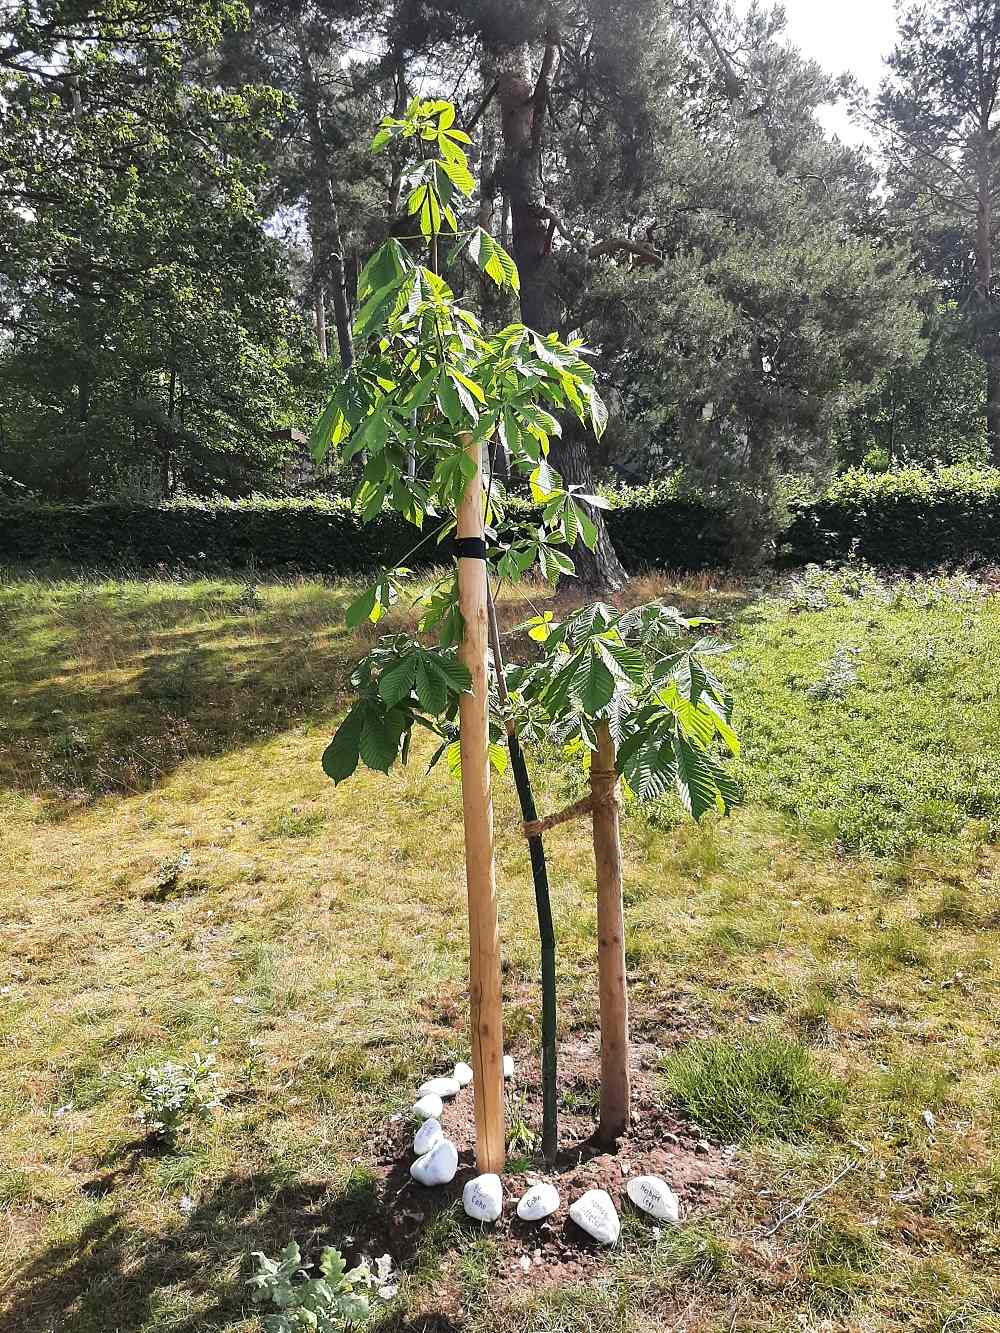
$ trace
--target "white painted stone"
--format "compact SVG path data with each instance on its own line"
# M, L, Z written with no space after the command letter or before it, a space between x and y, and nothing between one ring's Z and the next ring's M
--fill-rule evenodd
M429 1079L418 1088L418 1097L431 1096L437 1096L443 1098L449 1098L455 1096L460 1090L461 1085L455 1078L442 1076Z
M467 1182L463 1190L463 1206L467 1215L475 1220L490 1222L497 1220L501 1216L503 1203L502 1186L500 1177L493 1173L485 1173Z
M439 1119L443 1112L443 1103L440 1096L431 1094L421 1096L412 1108L414 1113L422 1120L431 1119Z
M527 1221L538 1221L554 1213L559 1208L560 1198L557 1188L547 1182L540 1182L530 1187L517 1204L517 1217Z
M679 1221L679 1200L665 1180L656 1176L645 1175L629 1179L626 1188L629 1199L639 1208L657 1220L674 1223Z
M505 1079L513 1078L514 1074L514 1064L513 1057L509 1055L504 1055L503 1060L503 1074Z
M595 1189L586 1192L570 1206L569 1214L571 1219L583 1230L601 1243L607 1245L613 1245L618 1239L621 1227L620 1219L610 1196L606 1191Z
M410 1169L411 1176L420 1183L427 1186L432 1186L449 1183L456 1175L458 1164L458 1153L455 1145L446 1139L442 1139L436 1146L418 1158L412 1165Z
M453 1078L461 1087L465 1087L472 1082L474 1075L472 1067L468 1064L464 1062L457 1062L453 1072Z
M428 1152L438 1144L444 1137L443 1129L438 1119L432 1117L425 1120L416 1133L413 1142L413 1152L419 1156Z

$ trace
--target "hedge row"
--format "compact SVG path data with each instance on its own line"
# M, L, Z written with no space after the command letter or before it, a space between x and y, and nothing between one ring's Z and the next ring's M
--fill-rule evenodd
M125 564L141 569L198 565L342 573L358 573L401 560L414 547L415 530L391 513L370 524L363 524L344 499L307 499L204 503L184 502L155 506L115 503L74 505L0 504L0 564L65 562L94 567ZM876 475L854 472L843 475L821 499L793 505L791 524L782 535L782 555L791 563L860 557L878 565L916 568L975 561L1000 561L1000 472L954 467L932 473L910 470ZM606 516L614 544L627 568L715 568L726 563L733 535L725 511L702 502L647 488L622 494ZM431 539L408 563L438 563L448 554Z
M396 515L386 513L373 523L363 524L344 499L309 499L204 503L182 502L158 506L112 503L81 505L8 505L0 507L0 563L41 563L60 560L91 567L124 564L142 569L195 565L247 567L253 561L259 569L293 569L308 572L358 573L405 559L409 565L440 563L449 553L432 538L415 554L410 553L421 535ZM649 496L607 513L611 534L623 561L633 570L652 565L706 568L724 563L730 540L723 514L695 501Z
M914 468L875 474L853 470L839 477L820 499L794 506L792 521L782 537L789 559L795 563L820 562L853 556L875 565L914 569L969 563L994 563L1000 561L1000 469L975 469L965 464L931 471Z

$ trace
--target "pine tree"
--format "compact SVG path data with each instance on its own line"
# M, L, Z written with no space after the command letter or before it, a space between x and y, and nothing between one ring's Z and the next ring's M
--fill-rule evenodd
M1000 465L1000 311L995 274L1000 193L1000 0L938 0L933 4L911 5L901 16L898 42L887 61L889 72L873 105L861 110L880 130L897 210L919 242L930 268L946 286L944 294L957 296L968 323L970 340L985 361L987 382L985 414L992 459Z

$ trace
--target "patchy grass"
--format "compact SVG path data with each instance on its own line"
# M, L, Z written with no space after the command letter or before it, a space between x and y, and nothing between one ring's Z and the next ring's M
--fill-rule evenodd
M844 1089L818 1069L808 1049L775 1031L751 1035L738 1040L719 1038L693 1042L667 1057L664 1063L664 1084L669 1095L691 1118L725 1143L755 1135L794 1140L813 1132L831 1130L838 1125L844 1100Z
M338 715L344 670L364 645L341 628L350 586L263 581L248 600L241 580L0 579L0 1326L12 1333L243 1333L261 1328L246 1291L252 1248L275 1254L293 1233L307 1252L344 1240L378 1202L365 1156L377 1125L405 1106L426 1071L467 1052L464 1012L466 937L460 808L455 784L419 763L388 779L365 772L335 790L320 773L319 756ZM668 1054L666 1082L707 1132L745 1138L736 1194L693 1224L625 1238L601 1280L538 1294L497 1280L491 1243L445 1213L423 1237L384 1326L405 1333L613 1333L833 1330L993 1333L1000 1325L1000 1046L996 1033L1000 866L997 850L1000 599L978 586L944 579L885 584L853 571L755 590L710 578L642 580L630 592L717 616L730 642L749 803L730 820L691 827L670 803L625 812L627 944L636 1030ZM593 855L584 825L562 825L548 837L559 940L560 1036L595 1024ZM508 1041L515 1051L537 1041L537 949L527 857L507 781L495 791ZM143 1140L125 1080L142 1067L191 1056L214 1053L227 1095L212 1122L183 1130L173 1150ZM579 776L543 761L538 802L546 811L579 793ZM505 626L524 618L522 600L500 607ZM578 1106L594 1105L594 1088L577 1088Z

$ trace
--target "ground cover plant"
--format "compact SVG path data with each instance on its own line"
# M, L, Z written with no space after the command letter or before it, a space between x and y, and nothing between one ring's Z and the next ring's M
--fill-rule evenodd
M423 763L333 788L315 762L346 702L337 682L371 645L371 630L339 627L358 585L260 581L249 598L244 580L25 579L9 572L0 584L2 998L0 1186L1 1322L13 1330L248 1333L261 1327L249 1290L253 1250L277 1256L293 1235L310 1263L327 1243L348 1250L380 1205L368 1159L372 1143L430 1065L463 1056L464 931L456 786L425 777ZM626 948L636 1039L666 1052L664 1065L642 1073L692 1136L736 1140L735 1168L725 1183L714 1159L682 1191L685 1223L660 1235L628 1217L620 1247L584 1280L551 1291L503 1269L492 1241L448 1211L418 1233L394 1295L378 1315L384 1327L417 1330L743 1329L991 1330L997 1326L1000 1110L996 958L1000 912L995 759L984 739L996 731L1000 604L987 583L950 579L887 581L853 569L759 587L706 578L634 583L629 601L669 600L690 615L714 615L733 650L719 670L735 680L746 805L727 820L690 826L669 798L646 810L625 805ZM588 827L570 823L550 832L564 1049L594 1025L595 912ZM517 802L498 784L497 825L509 1047L525 1067L536 1044L537 945L518 927L534 913ZM167 1152L136 1125L129 1076L211 1049L225 1092L220 1108ZM858 647L858 682L823 702L807 696L844 644ZM551 607L544 587L528 587L498 607L506 643L515 626ZM780 1079L799 1088L802 1123L782 1123L767 1111ZM579 1082L560 1090L564 1116L594 1114L597 1086ZM566 802L583 794L582 777L553 758L551 775ZM764 688L777 693L785 721L766 728L754 700ZM358 844L356 808L377 802L381 815Z

